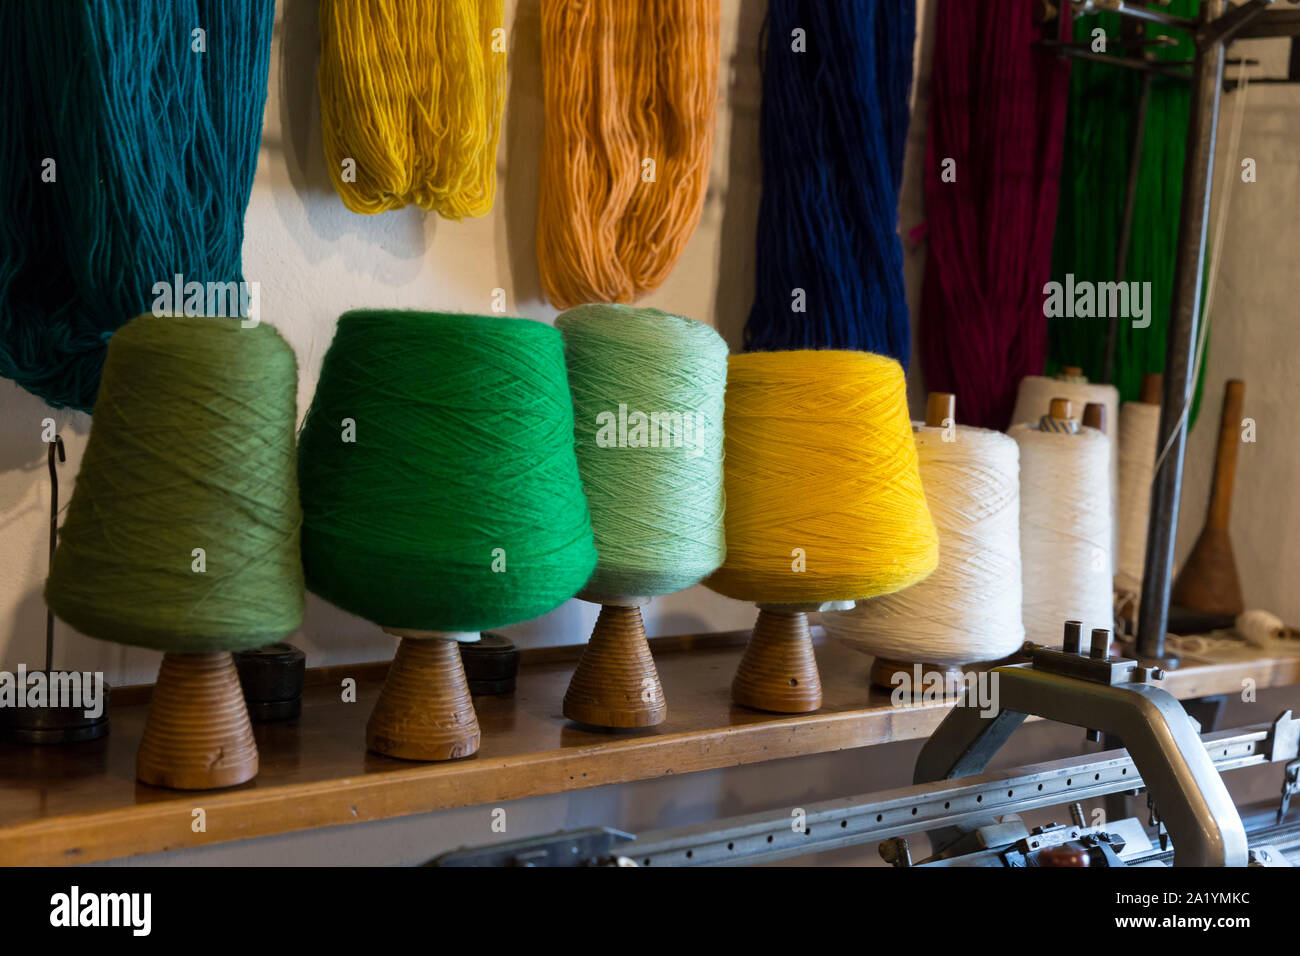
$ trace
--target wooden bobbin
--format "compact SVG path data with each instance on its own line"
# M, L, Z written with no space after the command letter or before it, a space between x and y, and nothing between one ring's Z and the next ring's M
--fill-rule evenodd
M1172 587L1170 602L1184 608L1207 613L1236 615L1244 611L1244 602L1229 533L1231 498L1234 484L1244 399L1244 382L1236 379L1226 382L1213 480L1205 525Z
M1089 403L1085 405L1082 422L1085 427L1093 428L1105 434L1107 432L1106 407L1103 403Z
M732 698L738 704L760 710L781 713L808 713L821 708L822 690L806 612L822 608L820 604L761 604L756 623L732 683Z
M366 737L368 749L388 756L407 760L438 761L468 756L478 751L481 736L458 646L458 642L478 635L386 628L388 632L402 638L379 697L367 724Z
M933 392L928 395L925 424L929 427L943 428L956 424L955 405L955 397L953 393Z
M1058 380L1068 380L1083 378L1083 371L1082 367L1074 366L1062 366L1057 375Z
M870 680L872 684L887 689L912 687L913 695L920 695L923 691L921 684L915 680L916 668L920 668L921 673L927 677L936 673L942 676L945 687L952 686L948 681L954 677L960 681L962 671L960 665L939 665L925 662L905 661L875 657L870 670ZM948 423L956 423L955 397L952 393L934 392L928 395L925 425L929 427L942 428ZM906 674L906 680L895 677L899 674Z
M1063 421L1070 421L1073 417L1073 406L1071 400L1061 397L1055 397L1050 400L1048 414L1051 418Z
M1146 373L1143 378L1139 396L1139 401L1146 404L1157 405L1162 404L1163 390L1163 375L1159 373Z
M578 595L602 606L591 636L572 677L564 698L562 712L568 719L592 726L616 728L633 728L653 726L663 722L667 715L666 701L644 630L641 608L649 598L599 598Z
M137 779L146 784L184 790L203 790L234 786L251 780L258 772L259 760L251 723L231 652L195 654L165 653L152 694L137 758Z

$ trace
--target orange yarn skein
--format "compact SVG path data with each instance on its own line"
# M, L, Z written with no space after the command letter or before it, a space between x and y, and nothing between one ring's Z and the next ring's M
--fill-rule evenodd
M537 247L542 289L548 301L562 309L589 302L630 302L662 283L684 250L701 214L711 162L716 114L719 20L719 0L656 0L652 3L631 3L626 0L543 0L541 11L546 128L541 160Z

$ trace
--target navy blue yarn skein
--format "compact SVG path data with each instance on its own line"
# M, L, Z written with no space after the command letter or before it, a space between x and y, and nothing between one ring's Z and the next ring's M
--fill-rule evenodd
M896 357L906 367L910 350L910 328L902 272L902 249L897 230L897 209L908 123L915 25L915 0L770 0L765 30L760 139L763 174L758 223L755 300L744 332L747 350L822 348L863 350ZM804 290L803 312L793 310L798 289ZM796 30L802 30L803 53L796 50Z

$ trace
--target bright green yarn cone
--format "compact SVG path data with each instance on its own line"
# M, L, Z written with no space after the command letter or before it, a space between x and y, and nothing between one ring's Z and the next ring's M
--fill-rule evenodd
M101 639L176 652L205 652L251 648L275 642L300 626L305 603L299 550L299 509L294 450L297 370L293 352L270 325L243 327L238 319L142 316L119 328L109 343L92 429L54 557L45 600L57 616L81 632Z
M599 562L587 592L602 597L650 596L675 592L695 584L720 566L725 557L723 469L723 416L728 348L713 328L691 319L651 309L599 304L582 306L563 313L555 322L563 335L574 406L579 466L591 511Z
M343 315L324 361L314 400L300 435L299 467L304 514L303 557L308 587L326 600L383 626L444 631L479 631L539 616L575 594L588 581L597 559L574 451L573 416L560 334L545 324L522 319L416 312L356 311Z

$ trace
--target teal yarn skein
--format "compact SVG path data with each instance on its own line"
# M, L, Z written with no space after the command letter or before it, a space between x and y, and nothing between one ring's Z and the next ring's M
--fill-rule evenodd
M554 323L563 335L574 408L579 466L591 511L599 563L586 592L601 597L653 596L676 592L697 583L721 565L725 557L723 463L723 418L728 348L710 325L654 309L612 304L591 304L567 310Z
M300 432L299 469L304 516L303 557L308 589L337 606L388 628L477 632L540 616L574 595L587 582L597 559L574 449L573 416L560 333L545 324L525 319L437 313L361 310L343 314L325 358L313 402Z
M301 518L295 468L297 365L293 351L269 324L243 327L238 319L140 315L117 331L109 344L97 411L58 543L45 594L50 609L73 628L96 638L185 654L255 648L281 639L301 625L305 599L299 545Z
M153 309L155 282L171 283L175 274L200 283L241 282L244 221L259 151L275 8L274 0L41 0L0 4L0 231L0 374L54 406L93 410L108 338L134 315Z

